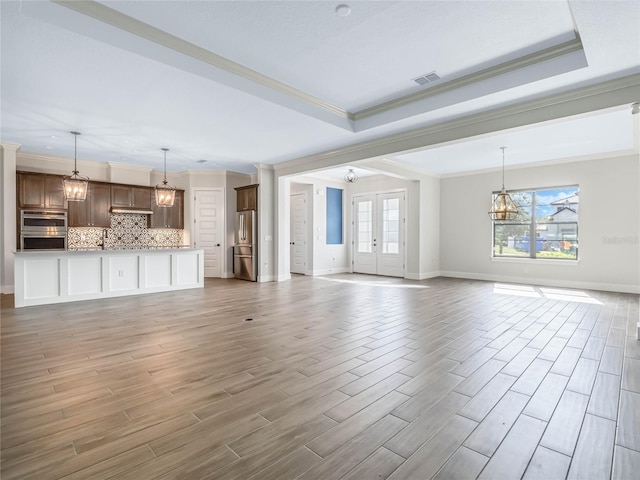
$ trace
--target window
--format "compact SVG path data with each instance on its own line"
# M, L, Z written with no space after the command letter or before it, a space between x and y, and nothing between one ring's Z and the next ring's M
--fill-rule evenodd
M579 190L578 185L548 189L509 191L520 212L515 220L502 222L497 221L493 222L493 258L512 257L578 260L578 228Z
M343 190L329 187L326 187L326 244L343 244Z
M362 201L358 203L357 222L358 226L357 241L357 253L372 253L373 237L373 216L372 212L373 206L373 201Z
M388 254L395 254L399 253L400 204L400 198L391 198L389 199L383 199L383 253Z

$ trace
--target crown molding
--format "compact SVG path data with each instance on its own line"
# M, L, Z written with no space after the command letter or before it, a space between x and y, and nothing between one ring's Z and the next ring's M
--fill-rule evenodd
M55 4L59 5L150 41L200 61L256 83L275 91L297 99L345 119L352 119L352 115L348 111L291 86L260 73L180 38L92 0L50 0Z
M524 169L539 168L552 166L556 166L562 164L580 163L606 160L631 158L638 153L634 150L620 150L611 152L583 155L575 157L568 157L541 161L522 163L514 165L510 165L505 167L506 172ZM493 167L469 171L444 174L440 175L441 179L455 178L476 175L480 175L502 171L502 167Z
M594 84L486 111L423 127L290 160L275 165L276 174L282 176L296 174L306 171L332 167L361 160L399 153L419 150L433 145L508 129L529 125L632 103L640 97L640 73L630 75Z
M583 50L583 45L577 34L575 39L511 60L492 67L487 68L429 88L423 91L414 93L355 112L353 116L356 121L392 110L465 87L478 82L490 79L559 57Z
M579 68L586 65L583 46L577 31L574 39L499 64L452 80L357 111L350 111L231 60L93 0L51 0L52 3L160 46L218 70L220 74L206 74L194 72L238 90L251 94L350 131L362 131L416 115L435 108L433 102L451 104L461 101L454 93L466 87L501 76L512 75L507 82L511 87ZM546 62L547 66L543 68L538 76L515 78L516 72ZM479 95L467 89L462 96ZM571 55L580 53L580 60L571 59ZM171 64L171 59L160 59ZM424 103L428 101L432 101L428 106Z
M74 159L73 158L54 155L50 155L21 151L20 151L18 153L18 157L42 162L52 162L60 164L73 166ZM101 162L77 158L77 164L80 166L91 167L95 167L107 169L108 167L107 162Z
M154 172L154 168L122 163L114 162L106 162L109 168L111 169L128 170L141 172L146 173Z
M273 170L275 169L274 165L271 164L257 163L253 165L259 170Z
M18 153L22 145L21 144L17 144L6 142L0 142L0 146L4 149L14 150Z
M192 169L188 169L182 172L183 173L189 175L194 175L203 176L201 175L210 176L226 176L228 172L225 170L202 170Z

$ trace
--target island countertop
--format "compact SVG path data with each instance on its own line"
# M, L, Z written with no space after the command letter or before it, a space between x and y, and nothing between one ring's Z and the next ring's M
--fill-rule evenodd
M15 252L14 280L15 284L15 308L19 307L57 303L195 288L202 288L204 284L204 251L200 249L179 246L156 248L75 250L35 250Z

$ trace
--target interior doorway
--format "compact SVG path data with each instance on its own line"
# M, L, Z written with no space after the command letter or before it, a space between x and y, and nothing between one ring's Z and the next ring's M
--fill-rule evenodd
M306 270L307 244L307 197L306 193L290 194L290 273L305 274Z
M403 277L405 268L405 213L405 192L390 192L376 194L353 196L354 239L353 248L353 272L361 273L399 277Z

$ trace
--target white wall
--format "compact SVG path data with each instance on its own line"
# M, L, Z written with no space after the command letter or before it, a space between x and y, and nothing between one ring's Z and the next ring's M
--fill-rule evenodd
M314 261L313 251L315 244L313 232L313 216L314 194L314 188L313 184L307 183L296 183L292 182L290 185L290 195L305 193L306 195L306 216L307 220L306 235L306 242L305 275L313 275ZM291 240L291 231L289 231L289 240Z
M275 221L276 198L275 177L273 167L269 165L258 164L257 184L259 184L258 191L258 227L257 238L258 250L257 254L258 268L258 282L270 282L276 279L276 257L275 247L277 239L275 233L276 224Z
M405 237L406 247L405 278L417 280L434 277L440 275L440 187L439 178L414 174L419 180L409 180L383 175L379 175L362 178L351 186L349 204L352 196L373 193L402 189L406 191L405 213L406 223ZM349 208L349 226L353 219ZM352 227L349 234L352 235Z
M432 278L440 275L441 263L441 257L440 228L442 216L440 200L441 190L440 179L433 177L423 176L419 182L419 217L418 221L419 229L417 236L419 255L419 266L418 275L414 277L409 275L408 278L419 279Z
M311 198L312 207L312 230L311 234L313 239L312 266L312 275L319 275L350 272L351 268L349 256L351 238L350 233L350 223L348 219L350 200L348 185L344 183L330 182L319 180L314 182ZM343 203L342 207L343 223L343 244L326 244L327 217L326 192L327 187L343 189Z
M18 145L8 144L2 144L0 147L0 174L2 181L2 205L0 209L0 215L2 222L2 229L0 245L0 293L9 294L14 292L14 252L16 248L16 168Z
M297 176L291 182L290 193L307 192L308 212L308 223L309 227L307 233L308 245L306 274L311 275L320 275L349 272L352 270L349 256L351 239L350 235L351 225L349 220L350 208L350 186L343 182L337 182L311 177ZM343 230L343 244L326 245L326 187L343 189L343 217L344 221ZM282 222L282 229L290 230L290 218ZM286 266L289 268L289 261Z
M492 225L487 213L492 192L500 189L501 173L496 172L445 178L441 179L440 238L440 262L443 275L448 276L546 285L640 293L640 273L638 267L640 260L639 166L637 155L506 170L505 185L507 189L555 187L578 184L580 189L579 232L579 261L567 261L531 259L491 259Z

